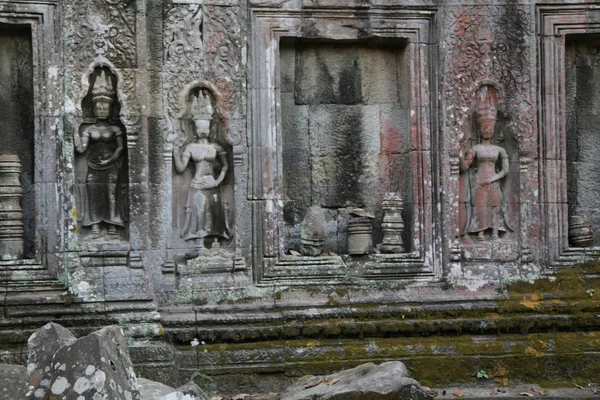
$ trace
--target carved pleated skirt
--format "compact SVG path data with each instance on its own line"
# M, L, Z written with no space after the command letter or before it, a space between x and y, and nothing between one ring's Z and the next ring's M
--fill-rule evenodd
M186 240L201 238L208 236L217 236L228 237L225 233L225 221L223 215L220 190L219 188L201 189L190 187L186 204L186 214L184 224L182 230L182 237Z
M469 227L468 232L472 233L476 233L490 229L496 228L499 230L505 231L502 214L502 194L499 182L495 182L487 185L479 185L474 189L473 204L473 212Z

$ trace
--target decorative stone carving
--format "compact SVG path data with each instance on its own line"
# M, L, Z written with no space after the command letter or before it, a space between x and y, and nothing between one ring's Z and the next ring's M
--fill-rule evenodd
M136 63L136 42L135 3L111 0L100 0L93 2L82 0L73 0L66 9L67 17L77 22L78 26L69 29L67 42L70 48L70 62L84 69L96 56L102 56L111 60L119 67L133 67Z
M125 229L128 218L127 181L126 133L123 125L119 119L120 104L117 100L115 88L117 77L106 68L98 67L91 76L92 81L90 91L83 101L82 108L91 114L90 122L82 124L79 134L75 135L74 141L76 149L82 156L86 156L87 166L85 190L80 195L83 203L79 210L79 217L83 227L91 227L92 234L96 237L101 234L101 224L106 226L110 238L118 235L117 228Z
M165 64L167 72L174 73L179 73L183 72L187 73L200 72L202 67L201 63L204 57L203 38L203 14L202 5L198 4L174 4L166 11L165 30Z
M301 231L301 235L300 253L304 256L320 256L323 251L323 245L327 236L326 227L325 216L321 207L317 206L311 206L303 220Z
M205 4L207 25L206 42L206 59L212 61L207 64L207 68L216 74L216 76L228 76L236 80L241 77L241 55L242 39L241 26L234 21L239 20L241 11L239 7L223 7Z
M469 109L461 106L472 100L471 88L466 82L477 82L483 79L491 79L500 83L506 92L506 114L519 115L518 119L510 122L516 125L513 129L524 137L530 137L534 134L532 129L534 112L522 109L533 104L530 91L531 76L527 66L530 61L530 43L526 38L531 35L530 26L531 15L528 7L521 5L492 5L488 6L474 5L465 5L451 10L446 14L446 25L449 30L450 67L452 72L444 81L448 101L456 105L446 119L449 131L456 135L461 135L463 130L462 122L467 116ZM509 25L513 29L498 29Z
M475 116L481 142L466 150L461 159L461 166L464 172L463 176L466 196L466 219L467 225L463 231L463 235L472 234L477 235L477 241L486 241L486 232L491 232L491 239L499 239L501 232L511 230L507 222L506 200L500 183L509 171L509 161L507 152L504 148L491 143L497 119L497 94L490 85L483 85L478 92Z
M594 232L592 224L589 221L587 217L579 215L573 215L569 217L569 229L568 234L569 242L570 246L575 247L593 247L594 243Z
M24 238L23 215L20 203L23 191L20 181L21 167L21 163L18 156L14 155L0 155L0 259L4 260L21 259L23 255L24 243Z
M191 161L195 167L194 176L188 189L184 221L181 231L181 237L186 241L195 240L197 248L204 248L204 238L211 238L213 248L220 247L218 238L229 239L231 235L228 223L228 216L229 206L222 198L221 186L229 168L229 164L226 150L219 144L210 138L211 130L215 123L214 96L208 88L200 88L191 94L189 107L180 120L180 125L185 134L185 138L180 138L177 133L170 137L169 141L174 142L173 155L175 170L180 174L184 173ZM214 172L218 170L216 178Z
M382 225L383 233L383 240L379 250L383 253L404 253L405 251L402 235L404 230L404 224L402 216L403 207L403 201L399 193L390 192L385 194L382 204L383 213L384 213Z
M350 214L351 218L348 223L348 254L353 255L361 255L368 254L372 249L372 223L373 215L361 209L355 209Z

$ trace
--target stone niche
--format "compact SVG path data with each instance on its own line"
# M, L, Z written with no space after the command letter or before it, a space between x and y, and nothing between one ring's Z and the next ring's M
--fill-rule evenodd
M538 6L541 68L540 77L540 148L542 152L540 186L541 209L544 214L544 245L540 248L548 261L548 267L553 268L588 262L590 258L600 256L599 238L600 220L598 213L598 180L600 176L600 163L597 159L597 149L600 144L600 119L597 114L600 110L600 86L597 81L600 71L600 58L597 53L600 46L600 28L597 22L600 18L600 10L584 4Z
M257 282L273 281L305 284L306 280L339 283L353 275L373 279L403 278L430 279L442 270L434 238L438 227L432 223L439 210L434 206L436 170L432 168L440 152L431 152L434 114L437 104L437 89L433 21L435 11L413 12L396 7L382 15L369 11L358 16L351 10L341 9L332 14L318 8L304 14L288 10L252 9L253 32L249 58L249 98L251 121L248 125L249 161L248 197L252 200L252 262ZM389 244L398 243L396 250L377 251L386 231ZM373 27L368 36L362 34L366 25ZM388 208L386 223L382 203ZM352 232L352 244L348 243L348 232Z
M571 35L566 37L565 56L566 117L567 194L568 212L571 221L574 216L582 216L592 224L595 235L593 246L600 246L600 191L598 185L600 181L600 159L597 152L600 147L600 33L589 35Z
M373 244L382 242L382 199L386 192L399 192L404 200L404 223L408 226L412 224L413 174L410 107L411 103L410 74L406 40L394 39L346 42L318 41L283 38L280 44L280 63L283 177L285 244L286 249L299 250L301 224L309 207L316 204L325 211L327 238L324 244L324 253L347 254L349 212L356 208L363 208L373 213ZM410 248L410 230L404 230L404 243Z
M18 220L10 221L19 224L19 236L23 239L13 238L22 242L22 250L19 255L0 255L0 257L9 256L13 258L33 258L36 252L35 235L35 229L34 150L34 111L32 37L31 26L27 24L9 24L0 22L0 143L0 156L17 156L21 166L21 171L19 179L22 192L20 202L22 213L22 229ZM6 219L0 223L7 223ZM5 225L2 229L9 229Z

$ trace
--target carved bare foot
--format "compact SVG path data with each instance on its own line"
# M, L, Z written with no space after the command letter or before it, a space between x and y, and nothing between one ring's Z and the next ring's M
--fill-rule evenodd
M492 235L492 239L494 240L498 240L500 239L499 236L498 231L494 231Z
M108 234L112 236L116 236L117 235L117 231L116 226L112 225L111 225L108 230Z
M477 240L480 241L484 241L485 239L484 233L485 232L481 231L478 233Z

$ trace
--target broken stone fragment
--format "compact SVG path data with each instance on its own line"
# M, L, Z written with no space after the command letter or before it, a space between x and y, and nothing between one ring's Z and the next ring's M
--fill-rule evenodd
M303 221L301 231L301 240L300 251L303 256L321 256L323 249L323 245L327 235L325 217L322 208L318 206L312 206L307 213Z
M69 330L56 323L50 322L32 334L28 340L28 360L27 364L28 382L26 397L27 400L37 400L45 398L49 391L53 375L52 364L52 359L57 350L65 346L73 344L77 339Z
M109 326L86 336L69 345L64 346L55 353L52 361L53 377L50 387L51 397L57 400L86 400L90 399L123 400L139 400L140 396L132 363L130 359L123 331L119 326Z
M172 392L164 396L155 400L210 400L210 396L206 393L198 386L193 382L189 382Z
M9 364L0 364L0 400L9 400L24 399L27 389L26 380L27 382L27 370L24 366Z
M303 380L288 388L284 394L281 400L310 400L314 399L327 400L427 400L433 400L432 396L423 391L417 381L408 377L408 373L404 363L397 361L391 361L377 365L369 363L325 377L313 376Z
M174 388L163 384L162 383L143 378L137 378L138 388L141 400L154 400L166 395L174 391Z

